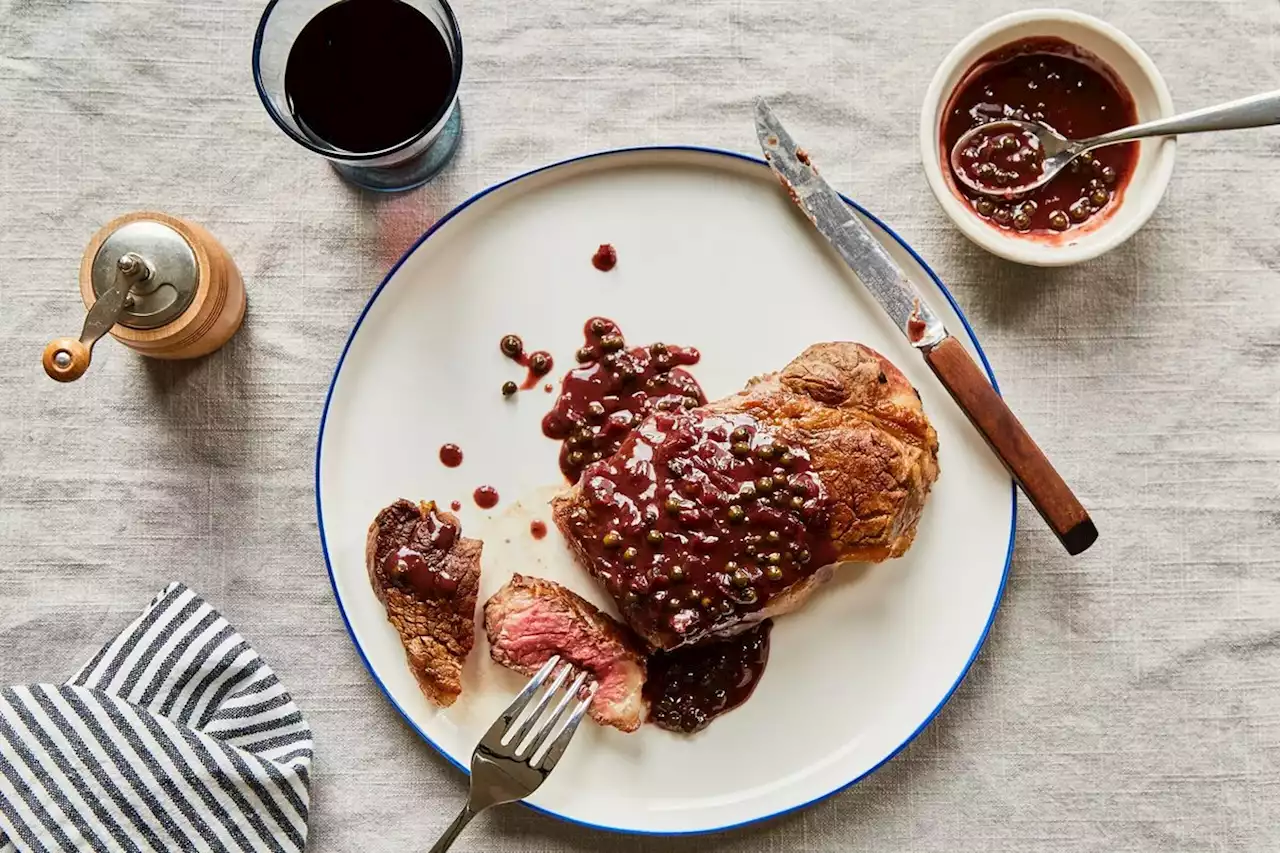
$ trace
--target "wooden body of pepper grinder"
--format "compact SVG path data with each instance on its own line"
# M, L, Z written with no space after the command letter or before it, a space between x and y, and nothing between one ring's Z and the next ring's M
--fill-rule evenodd
M225 249L208 231L193 223L158 212L136 212L109 221L91 240L82 258L79 277L81 295L88 312L80 338L59 338L46 345L42 360L46 374L63 383L78 379L88 369L94 344L107 332L120 342L146 356L167 359L186 359L207 355L222 346L240 327L247 303L242 277Z

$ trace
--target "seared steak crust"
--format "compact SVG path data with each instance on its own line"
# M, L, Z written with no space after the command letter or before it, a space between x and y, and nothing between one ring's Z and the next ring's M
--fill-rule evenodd
M859 344L843 342L813 345L779 372L754 380L742 392L707 405L709 412L743 412L777 428L784 438L806 448L827 491L831 509L829 532L840 562L878 562L905 554L914 539L917 523L931 486L939 474L937 435L924 412L917 392L896 366L874 350Z
M434 503L415 504L402 499L381 510L369 528L366 547L366 564L373 590L385 607L388 619L400 636L411 669L427 699L440 706L451 706L461 693L462 666L474 643L476 606L480 573L481 541L461 537L459 521L453 514L437 512ZM404 573L405 564L396 558L409 552L418 575ZM429 585L418 580L419 576L435 581Z

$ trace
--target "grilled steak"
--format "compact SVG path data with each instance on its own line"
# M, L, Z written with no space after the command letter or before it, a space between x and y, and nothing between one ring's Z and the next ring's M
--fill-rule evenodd
M532 675L555 653L579 671L587 671L598 685L588 713L596 722L631 733L641 726L648 708L642 692L646 676L646 660L637 642L627 629L570 590L552 582L517 574L485 603L485 626L493 660L524 675Z
M427 699L444 707L452 705L462 691L461 674L463 664L474 644L476 604L480 572L481 541L461 537L459 519L448 513L437 512L434 503L415 504L400 499L380 512L369 528L366 549L366 562L371 584L404 646L409 665Z
M667 650L717 634L729 634L798 606L831 573L830 564L847 561L880 561L903 554L911 544L924 501L938 473L936 437L913 387L895 366L873 350L852 342L813 345L780 372L755 379L740 393L691 410L655 412L639 424L614 455L586 467L577 486L553 502L553 517L583 565L604 585L629 625L654 648Z

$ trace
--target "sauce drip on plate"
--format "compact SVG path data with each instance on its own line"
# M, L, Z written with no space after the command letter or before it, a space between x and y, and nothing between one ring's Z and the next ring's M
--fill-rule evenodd
M523 340L517 335L509 334L501 338L499 348L503 355L528 369L527 375L517 388L521 390L530 390L538 384L539 380L553 369L554 363L552 356L546 351L525 352ZM503 396L511 396L513 383L509 382L503 385Z
M612 270L616 265L617 261L617 253L612 245L607 243L600 245L592 257L592 263L595 268L600 271L605 272Z
M584 466L613 454L639 422L653 411L687 409L706 403L706 397L696 380L683 367L698 363L701 354L694 348L655 343L647 347L628 347L619 327L611 320L595 316L584 325L585 343L577 352L578 365L565 376L553 408L542 420L543 435L563 442L559 467L570 482L576 482Z

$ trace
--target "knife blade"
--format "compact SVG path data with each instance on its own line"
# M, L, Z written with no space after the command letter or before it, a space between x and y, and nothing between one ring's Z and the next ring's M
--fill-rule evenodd
M1008 470L1071 555L1081 553L1096 541L1097 530L1085 509L958 340L951 336L917 287L832 186L815 169L807 152L798 146L762 98L755 105L756 132L766 160L785 190L861 281L913 347L917 349Z

